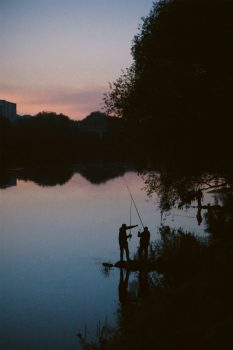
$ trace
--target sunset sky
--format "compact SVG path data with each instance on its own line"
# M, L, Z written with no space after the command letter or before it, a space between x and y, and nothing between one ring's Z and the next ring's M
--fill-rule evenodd
M0 98L17 103L17 114L35 114L41 111L54 111L58 113L63 113L74 119L81 119L93 111L101 109L103 93L107 91L109 82L113 81L121 74L121 70L129 66L131 62L130 50L133 37L137 32L142 17L147 15L153 4L153 0L13 0L0 0L0 45L1 49L0 64L1 77L0 84Z

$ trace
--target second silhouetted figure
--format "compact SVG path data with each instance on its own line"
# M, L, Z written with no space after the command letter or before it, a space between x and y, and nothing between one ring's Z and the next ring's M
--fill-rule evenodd
M149 233L148 227L145 227L143 232L142 233L138 232L138 237L140 237L139 255L139 259L140 257L141 259L144 252L144 256L147 260L148 254L148 249L150 241L150 231Z

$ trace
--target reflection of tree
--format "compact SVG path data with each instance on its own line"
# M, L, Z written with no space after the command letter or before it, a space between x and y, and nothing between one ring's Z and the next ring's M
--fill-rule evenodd
M232 229L233 226L232 221L232 216L233 200L231 192L222 192L220 193L216 193L215 198L215 205L211 208L212 207L207 208L207 212L205 213L206 225L206 231L214 235L220 235L225 237L231 239Z
M98 185L116 177L121 176L126 172L128 168L126 165L118 164L97 163L97 164L94 163L90 164L86 163L75 167L71 166L66 166L62 164L57 165L34 167L27 167L19 169L13 169L9 170L6 168L0 168L0 187L4 188L10 186L16 186L16 179L27 181L32 181L41 186L49 186L62 185L69 181L75 173L79 173L91 183Z
M148 295L150 291L150 287L149 280L148 272L146 271L141 270L140 272L139 270L138 283L138 297L141 298L146 298Z
M145 183L145 188L148 194L151 198L154 194L158 194L161 212L167 211L176 206L179 208L190 205L192 203L196 204L192 207L197 208L196 218L199 225L202 223L204 217L207 224L207 232L216 233L214 232L222 233L229 229L229 225L232 225L232 179L230 174L226 174L222 175L217 173L213 174L202 172L191 174L182 170L174 172L174 171L162 169L161 173L152 171L146 172L142 175ZM203 205L202 202L203 193L217 191L216 199L214 204ZM203 208L205 210L203 214L202 213Z
M17 182L16 180L16 176L10 172L6 169L2 168L0 168L0 188L2 189L7 188L12 186L16 186Z
M196 174L192 174L185 172L185 169L182 169L174 171L162 169L160 173L152 171L145 172L143 176L146 190L148 195L151 196L155 193L159 196L161 210L168 210L175 206L182 207L190 204L195 200L197 204L197 208L201 206L201 197L203 192L208 190L230 188L232 187L232 179L227 176L223 176L219 174L209 174L204 172L200 172Z
M115 165L104 163L100 162L102 163L92 163L84 164L75 168L85 179L87 179L90 183L97 184L103 183L111 179L121 176L126 172L128 167L120 164L115 164Z
M41 186L51 186L62 185L69 181L73 175L73 171L71 168L62 166L46 166L42 167L26 168L8 170L3 168L0 172L0 187L16 186L17 184L16 180L32 181Z
M73 173L72 169L68 167L58 166L50 166L52 167L48 167L30 168L28 169L26 168L18 172L17 173L17 178L26 181L32 181L41 186L49 186L62 185L69 181L73 175Z

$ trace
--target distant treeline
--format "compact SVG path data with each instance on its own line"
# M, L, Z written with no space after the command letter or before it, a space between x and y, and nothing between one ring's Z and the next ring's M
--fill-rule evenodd
M219 142L219 152L217 153L207 147L206 143L201 143L197 135L196 140L190 139L190 147L183 147L183 140L178 138L176 142L176 148L171 146L165 135L155 136L154 143L161 139L161 144L154 147L147 144L153 141L150 131L142 128L135 129L123 119L108 116L104 113L94 112L82 121L75 121L64 115L51 112L42 112L32 117L19 117L14 123L0 116L0 159L1 167L29 166L48 165L61 163L66 164L93 161L125 161L129 162L133 161L136 166L145 168L150 164L154 167L184 167L191 170L196 169L215 171L230 170L231 166L229 159L230 148L221 149L222 140L216 140L216 149Z
M94 112L82 121L75 121L64 115L53 113L41 112L35 116L26 118L20 117L13 124L5 118L0 117L0 158L2 163L9 164L30 165L39 163L66 162L101 159L124 157L125 151L129 148L127 144L127 139L124 134L124 130L122 127L122 122L114 118L110 118L104 114L99 112Z

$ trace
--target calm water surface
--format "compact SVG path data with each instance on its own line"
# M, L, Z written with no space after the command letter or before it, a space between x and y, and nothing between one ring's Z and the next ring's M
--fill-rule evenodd
M119 273L118 269L113 269L107 279L102 270L102 262L115 262L119 259L118 242L117 238L119 225L130 222L130 198L122 177L118 177L101 184L93 184L76 172L66 184L47 187L40 186L30 181L17 180L17 186L0 189L0 241L1 245L0 266L0 274L1 348L5 350L29 350L54 349L59 350L80 349L76 335L79 331L83 332L86 326L88 335L94 336L98 323L114 325L117 318ZM133 171L127 172L124 176L132 192L143 220L150 230L152 241L159 238L158 231L161 221L158 206L147 198L143 189L143 180ZM195 210L181 211L175 210L166 219L166 223L174 227L181 227L204 235L204 225L197 226ZM134 229L132 238L129 244L131 255L135 254L138 244L137 229ZM136 211L132 209L132 223L141 226Z

